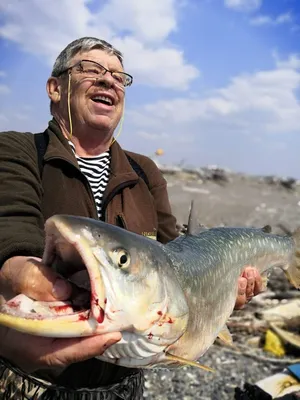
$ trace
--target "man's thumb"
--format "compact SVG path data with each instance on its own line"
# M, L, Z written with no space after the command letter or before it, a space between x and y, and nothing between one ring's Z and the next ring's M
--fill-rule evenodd
M72 288L70 283L66 281L53 270L49 267L43 265L39 259L31 257L13 257L9 262L5 275L10 283L12 291L16 294L23 294L33 299L41 301L49 301L66 300L71 296Z

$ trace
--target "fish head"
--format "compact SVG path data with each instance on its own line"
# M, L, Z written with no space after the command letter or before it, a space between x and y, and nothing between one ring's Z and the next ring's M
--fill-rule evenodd
M84 280L89 282L90 298L90 306L85 315L86 323L83 333L74 317L69 325L63 324L63 315L56 320L55 336L73 337L81 335L85 336L110 332L119 331L123 334L123 341L115 352L111 353L111 347L107 350L110 363L121 358L120 348L122 344L122 354L126 353L126 361L121 365L127 365L134 356L126 350L129 345L140 359L150 357L146 363L154 363L154 358L182 336L187 326L189 312L185 296L175 275L172 271L172 264L162 244L158 242L103 222L81 217L57 215L50 218L46 221L45 228L46 239L43 263L54 268L61 274L66 276L71 274L85 276ZM36 329L31 333L38 334Z

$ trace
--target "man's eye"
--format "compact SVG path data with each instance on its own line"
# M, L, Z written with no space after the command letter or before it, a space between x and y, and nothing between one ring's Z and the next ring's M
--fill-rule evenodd
M85 69L81 72L92 74L100 74L100 71L98 69L88 68L89 69Z
M123 76L119 74L113 74L114 79L120 83L124 84L123 83Z

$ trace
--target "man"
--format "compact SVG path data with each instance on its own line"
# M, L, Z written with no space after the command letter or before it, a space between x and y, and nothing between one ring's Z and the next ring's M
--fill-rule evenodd
M105 41L93 38L82 38L70 43L59 55L47 83L52 119L42 137L43 143L47 143L40 168L34 135L15 132L5 132L0 135L0 238L1 245L0 264L0 292L3 302L20 292L34 299L46 301L65 300L72 296L72 288L69 283L41 261L44 245L43 226L46 219L55 214L73 214L103 220L140 234L149 234L164 244L177 236L176 221L172 214L167 193L166 182L154 163L146 157L122 150L114 138L115 131L123 115L125 91L132 82L132 76L124 72L122 54ZM6 398L33 398L70 398L75 395L81 398L87 393L94 399L141 399L143 387L143 373L138 370L125 368L102 362L94 358L122 337L118 332L95 337L74 339L54 339L32 337L0 326L0 355L3 361L0 370L0 391L6 391ZM247 299L259 291L261 285L259 276L255 277L253 268L248 269L252 276L242 277L236 307L242 307Z

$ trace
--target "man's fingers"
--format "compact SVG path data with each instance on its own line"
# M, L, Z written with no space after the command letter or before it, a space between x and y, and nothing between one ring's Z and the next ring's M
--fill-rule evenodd
M262 291L263 285L262 277L261 276L256 268L251 266L247 266L244 270L238 282L238 295L236 300L235 309L240 309L244 307L244 305L252 299L252 297L256 295Z
M259 271L255 270L255 281L254 292L254 296L255 296L263 291L264 287L263 286L263 281L262 276L257 272Z
M242 309L246 303L247 302L246 295L247 279L243 277L239 277L238 282L238 293L235 305L235 309Z
M251 299L254 295L255 281L255 272L253 267L246 267L243 273L243 276L247 279L246 296L247 299Z
M62 278L50 268L43 265L38 258L20 257L13 257L4 263L0 273L1 285L4 293L12 292L9 295L23 294L36 300L45 301L66 300L71 294L72 289L70 284Z
M63 367L67 365L89 359L101 355L107 348L121 339L121 333L117 332L113 333L109 333L90 337L66 339L55 339L51 347L51 351L43 356L41 360L42 364L52 367Z

